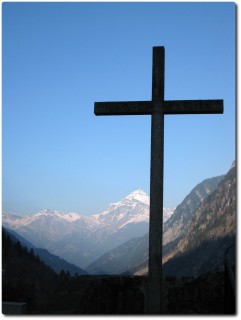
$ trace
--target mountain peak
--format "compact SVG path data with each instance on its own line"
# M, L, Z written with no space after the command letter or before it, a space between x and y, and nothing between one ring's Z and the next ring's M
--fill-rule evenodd
M148 195L141 189L140 188L136 190L129 194L125 199L127 199L132 201L135 200L133 201L138 201L145 202L143 203L149 204L150 199Z
M46 208L36 213L36 214L40 214L38 215L43 214L47 215L52 213L52 211L50 209Z
M147 196L147 195L143 189L139 188L138 189L129 194L129 196L134 195L132 196L137 195L143 195Z

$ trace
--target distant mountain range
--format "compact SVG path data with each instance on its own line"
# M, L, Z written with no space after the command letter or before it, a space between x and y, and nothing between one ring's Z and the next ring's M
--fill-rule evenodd
M30 242L35 248L41 248L38 254L44 256L48 251L46 260L51 260L51 254L58 258L75 265L91 274L131 274L142 275L148 273L148 260L149 196L139 188L120 201L109 205L107 209L99 214L88 216L84 216L77 213L64 213L56 211L44 210L33 215L24 217L8 213L3 213L3 226ZM205 180L197 185L174 210L164 208L163 243L163 261L165 274L178 276L187 275L198 275L222 264L224 252L228 245L235 242L236 226L236 167L235 162L227 174Z
M141 236L148 232L149 220L149 197L143 190L138 189L119 202L110 204L108 208L99 214L89 216L85 216L75 213L64 213L56 211L44 210L31 216L21 216L9 213L3 213L2 221L4 227L12 230L29 241L36 247L46 249L53 254L65 259L83 269L85 268L100 256L129 240L133 238ZM164 209L164 222L173 214L173 209Z

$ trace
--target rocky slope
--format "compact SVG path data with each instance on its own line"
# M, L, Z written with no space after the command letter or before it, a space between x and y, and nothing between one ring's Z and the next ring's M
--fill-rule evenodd
M203 200L214 191L217 189L219 183L224 179L224 175L208 179L207 179L197 185L185 198L180 205L178 205L173 216L170 218L164 226L163 235L163 246L169 244L167 248L171 251L171 246L175 247L181 237L186 234L190 223L194 215L195 211Z
M200 205L195 212L194 216L188 228L188 232L182 238L177 245L175 249L170 252L166 257L168 261L165 266L165 269L168 274L174 274L180 276L184 275L195 276L207 271L212 268L216 268L223 265L224 257L224 253L228 246L236 242L236 167L233 166L219 185L216 191L206 198Z

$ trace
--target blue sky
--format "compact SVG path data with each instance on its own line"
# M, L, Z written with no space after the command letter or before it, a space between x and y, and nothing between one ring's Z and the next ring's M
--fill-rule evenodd
M165 140L164 207L176 207L196 184L207 178L226 173L235 157L235 4L226 2L178 3L162 3L3 3L2 72L2 134L3 144L2 157L3 167L2 171L3 211L29 215L45 208L67 212L73 211L88 215L98 213L112 202L118 201L137 188L142 188L149 194L150 174L150 139L151 117L147 116L95 117L94 112L94 101L132 101L151 100L152 46L165 46L165 100L192 99L224 99L224 115L191 115L165 116Z

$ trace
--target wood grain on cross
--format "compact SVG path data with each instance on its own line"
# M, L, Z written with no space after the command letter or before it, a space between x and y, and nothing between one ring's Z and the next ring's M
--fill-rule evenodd
M162 268L162 240L163 218L163 169L164 147L164 115L173 114L214 114L223 113L223 100L164 100L164 75L165 53L164 47L153 47L153 54L152 79L152 101L124 102L96 102L94 111L95 115L152 115L151 140L151 166L150 189L150 214L149 237L149 264L148 285L147 310L149 314L157 314L161 312Z

